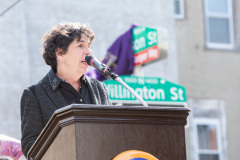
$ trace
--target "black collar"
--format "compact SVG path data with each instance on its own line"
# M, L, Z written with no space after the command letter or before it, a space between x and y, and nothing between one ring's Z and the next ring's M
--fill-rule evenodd
M49 81L54 92L56 90L61 82L67 82L59 78L53 70L54 69L51 69L48 74ZM80 78L81 84L84 83L86 84L86 78L85 74Z
M59 86L60 82L64 81L63 80L59 78L53 70L54 69L51 69L48 74L49 81L54 92L58 86Z

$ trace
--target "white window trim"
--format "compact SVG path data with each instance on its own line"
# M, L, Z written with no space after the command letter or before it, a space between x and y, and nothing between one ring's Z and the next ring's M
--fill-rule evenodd
M185 13L184 0L178 0L180 5L180 14L177 14L174 12L175 19L184 19L185 17ZM175 3L175 0L174 1L174 3ZM174 4L174 5L175 8L175 4Z
M233 15L232 4L232 0L227 0L228 6L228 12L227 16L226 14L213 13L209 13L207 10L208 6L207 0L204 0L204 13L205 19L206 37L206 44L207 48L220 49L233 49L234 47L234 37L233 20ZM228 18L229 22L230 42L230 44L214 43L213 43L208 40L210 39L209 34L209 29L208 18L210 17L217 18L219 17L224 18Z
M196 142L194 147L197 154L195 154L195 160L199 160L199 154L203 153L210 154L218 154L219 156L219 160L223 160L222 146L221 139L222 135L221 134L220 121L218 119L212 118L194 118L193 123L194 139L195 143ZM198 141L198 134L197 125L214 125L216 126L217 142L217 146L218 150L212 150L214 151L208 150L200 150L198 146L199 146Z

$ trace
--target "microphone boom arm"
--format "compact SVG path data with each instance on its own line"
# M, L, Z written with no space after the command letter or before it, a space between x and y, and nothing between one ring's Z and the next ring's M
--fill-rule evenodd
M143 106L148 107L147 103L139 96L136 92L123 81L122 80L119 76L113 73L112 73L109 75L113 78L112 79L120 83L121 84L129 91L141 102Z

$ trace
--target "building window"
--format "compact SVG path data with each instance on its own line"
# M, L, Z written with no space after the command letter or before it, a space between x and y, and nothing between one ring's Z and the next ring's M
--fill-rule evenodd
M220 127L220 123L218 119L200 118L195 118L194 121L195 133L197 154L197 160L222 160L222 155L221 148L222 148Z
M234 48L233 17L232 4L232 0L204 0L205 21L206 35L206 44L208 48L225 49L232 49Z
M209 100L199 99L189 99L188 104L190 108L192 113L189 117L190 118L189 123L190 134L191 140L189 144L188 142L190 155L189 159L194 160L228 160L228 154L226 130L226 118L225 103L223 100L207 99Z
M175 18L178 19L184 19L185 15L184 14L184 0L174 0L174 10Z

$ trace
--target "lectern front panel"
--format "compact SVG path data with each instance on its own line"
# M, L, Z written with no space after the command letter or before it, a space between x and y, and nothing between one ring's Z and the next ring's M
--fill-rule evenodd
M77 153L77 159L79 160L83 159L94 160L100 159L109 160L117 155L122 152L128 150L138 150L147 152L151 154L160 159L167 160L176 160L174 159L182 160L186 159L185 145L185 141L184 128L181 126L156 125L142 124L113 124L81 123L77 123L76 126L77 147L80 150Z

